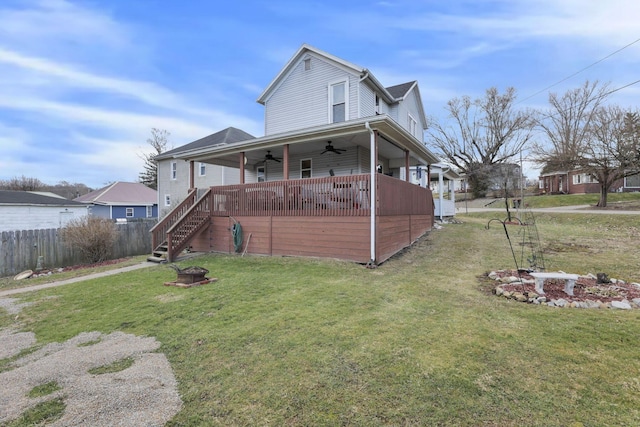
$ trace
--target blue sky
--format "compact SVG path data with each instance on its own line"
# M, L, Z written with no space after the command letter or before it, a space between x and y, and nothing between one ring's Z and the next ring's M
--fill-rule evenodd
M0 8L0 180L25 175L52 185L62 180L83 183L96 188L113 181L136 181L143 164L139 154L150 150L145 142L152 127L169 130L171 146L177 147L232 125L260 137L263 133L263 107L254 101L303 42L369 69L386 86L418 80L427 115L443 118L443 108L449 99L465 95L478 98L488 87L516 87L522 108L546 107L548 92L526 98L640 38L640 3L635 0L459 0L316 1L243 1L233 2L138 0L2 0ZM578 86L588 79L610 82L612 89L640 80L640 43L635 44L550 90L560 93ZM640 87L639 83L614 93L609 102L636 108Z

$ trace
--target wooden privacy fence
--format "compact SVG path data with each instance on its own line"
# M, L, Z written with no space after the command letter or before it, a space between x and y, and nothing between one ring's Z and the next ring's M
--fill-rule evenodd
M22 271L36 268L38 257L43 256L43 268L56 268L85 263L80 252L69 247L61 241L59 234L60 229L43 229L39 230L6 231L0 233L0 277L14 275ZM112 258L115 259L124 257L152 253L150 230L156 222L147 220L141 221L132 221L122 224L116 224L117 238L112 251Z

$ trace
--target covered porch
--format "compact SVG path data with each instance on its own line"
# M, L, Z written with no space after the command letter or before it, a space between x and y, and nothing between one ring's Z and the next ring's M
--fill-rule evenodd
M387 259L431 229L434 219L434 205L431 190L410 182L410 166L421 165L426 168L437 159L413 136L386 115L367 119L327 125L298 132L263 137L226 146L212 147L182 154L180 158L190 162L192 178L195 162L204 162L240 168L241 183L191 191L184 201L152 229L154 247L163 247L170 262L186 247L197 251L238 252L269 255L333 257L374 265ZM240 247L234 244L230 230L235 223L241 223L244 239Z

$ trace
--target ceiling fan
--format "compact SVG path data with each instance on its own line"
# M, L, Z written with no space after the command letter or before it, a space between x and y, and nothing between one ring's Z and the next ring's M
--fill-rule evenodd
M270 161L281 162L282 159L280 158L275 157L271 154L270 150L267 150L267 154L265 156L264 160L265 162Z
M328 152L332 152L338 154L343 154L341 153L347 151L346 149L342 149L333 147L331 141L328 141L328 143L325 147L325 149L321 154L321 155L326 153Z

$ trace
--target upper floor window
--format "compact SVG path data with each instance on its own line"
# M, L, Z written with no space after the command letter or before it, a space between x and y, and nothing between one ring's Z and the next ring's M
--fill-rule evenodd
M171 199L169 194L165 194L165 198L164 203L165 201L165 206L171 206Z
M265 166L259 166L256 168L257 178L257 182L265 182L266 180L266 173Z
M311 70L311 58L308 58L304 59L304 70L307 71Z
M408 129L409 131L412 135L417 137L417 122L409 113L408 118Z
M375 113L376 115L381 114L380 105L380 98L378 94L375 94Z
M171 178L172 180L176 180L177 178L177 162L171 162Z
M347 98L346 94L347 84L346 80L338 83L330 84L329 89L330 123L346 122L347 106Z
M199 163L199 176L205 176L206 174L206 167L205 163Z
M302 159L300 162L300 177L303 178L311 178L312 176L312 160L310 159Z

